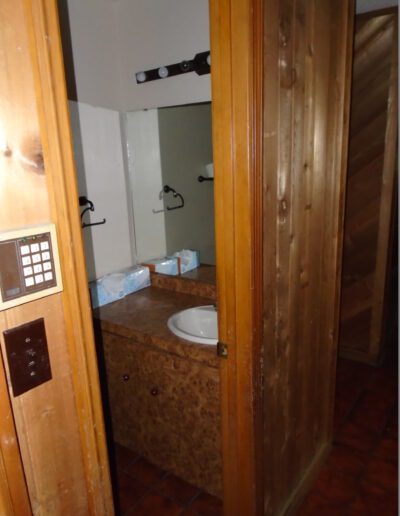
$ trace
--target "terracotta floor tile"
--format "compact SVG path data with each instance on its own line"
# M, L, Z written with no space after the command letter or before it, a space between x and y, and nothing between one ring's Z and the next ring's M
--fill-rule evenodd
M308 495L304 501L295 516L344 516L345 512L340 512L343 510L342 506L334 504L330 501L326 500L320 493L313 491Z
M390 462L378 459L373 459L368 462L366 470L364 476L365 481L369 484L373 484L381 487L389 491L396 492L398 488L397 464Z
M139 480L148 486L151 486L160 481L166 474L166 472L156 466L152 464L144 458L140 457L139 459L129 465L125 470L129 475Z
M352 421L361 426L363 426L379 433L381 433L385 428L393 411L395 402L392 395L388 395L379 391L365 391L361 399L357 405L351 418Z
M366 464L365 454L356 450L340 444L335 444L332 449L327 461L326 466L340 475L347 477L356 477L360 475Z
M325 467L321 472L312 488L317 491L322 495L324 499L332 503L339 504L347 504L355 498L357 491L358 483L356 478L349 476L341 476L333 469Z
M389 493L384 489L378 486L365 484L362 489L346 512L346 516L398 516L398 507L397 494Z
M384 460L396 463L398 462L398 440L394 438L389 435L384 435L380 441L377 447L374 451L373 456Z
M200 489L171 474L162 479L160 483L155 486L155 488L159 493L172 499L184 506L193 498L200 493Z
M139 502L140 499L148 492L148 488L138 480L131 477L123 471L119 471L117 475L117 482L116 491L118 499L120 512L123 514L131 507Z
M351 419L352 422L361 427L364 427L380 435L384 430L386 426L390 416L389 412L381 409L374 406L370 406L363 404L357 408Z
M370 452L372 448L376 445L379 439L377 434L368 429L359 426L352 422L348 422L344 424L334 442L339 444L346 445L357 450L364 452Z
M394 438L394 439L398 439L399 432L398 427L398 416L397 405L396 407L392 412L386 427L385 431L385 435L388 435Z
M189 509L202 516L222 516L223 512L223 506L222 501L217 498L206 493L203 492L190 504Z
M183 509L182 507L173 501L155 492L150 492L142 498L139 503L126 512L126 516L177 516L181 514Z
M125 447L118 444L119 443L114 443L114 450L113 458L115 462L116 467L123 470L138 458L138 454Z

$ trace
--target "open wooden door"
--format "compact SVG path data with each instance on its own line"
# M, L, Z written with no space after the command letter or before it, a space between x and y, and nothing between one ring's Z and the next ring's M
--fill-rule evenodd
M354 4L352 0L339 2L332 0L314 1L221 0L211 3L211 40L213 96L213 113L219 326L221 343L227 354L221 365L225 515L274 515L293 513L326 456L330 447L336 362L341 258Z
M0 7L0 232L32 225L54 223L57 234L64 291L0 311L0 338L2 358L0 369L0 405L1 409L0 432L0 512L5 515L48 514L113 514L113 508L109 475L87 284L82 246L77 194L71 144L56 2L45 0L2 0ZM52 379L19 395L14 395L6 355L4 331L44 318ZM7 377L5 382L3 361Z

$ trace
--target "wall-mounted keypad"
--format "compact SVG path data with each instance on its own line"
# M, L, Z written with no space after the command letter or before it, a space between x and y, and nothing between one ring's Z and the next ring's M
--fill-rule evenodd
M54 285L55 275L53 262L51 252L51 238L50 233L45 234L19 240L18 244L21 261L23 268L24 285L26 289L33 290L37 287L41 288L43 286Z

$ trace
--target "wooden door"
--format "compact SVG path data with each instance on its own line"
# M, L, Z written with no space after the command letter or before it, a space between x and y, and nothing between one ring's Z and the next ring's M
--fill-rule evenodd
M79 220L78 197L75 181L56 6L56 2L47 0L2 0L0 7L0 231L41 223L54 222L57 231L64 288L62 292L0 312L0 339L2 358L0 369L0 436L0 505L2 514L112 514L113 510L90 311ZM44 317L52 372L51 380L19 396L13 396L5 353L3 331L42 317Z
M398 20L397 9L384 12L362 14L356 17L350 122L350 132L343 260L341 311L340 320L340 352L342 356L375 364L381 359L385 342L385 319L389 293L390 265L394 227L393 221L396 199L397 109L398 59L397 54L398 40L397 36Z
M264 514L272 516L293 513L326 457L331 445L337 345L342 231L346 165L353 9L353 1L320 0L266 1L264 5L264 178L263 195L264 333L263 337L264 395Z
M219 338L227 348L227 358L221 362L225 515L280 514L293 512L329 451L331 436L336 359L343 217L354 1L320 1L221 0L211 3L211 40L213 97L213 133L219 323Z

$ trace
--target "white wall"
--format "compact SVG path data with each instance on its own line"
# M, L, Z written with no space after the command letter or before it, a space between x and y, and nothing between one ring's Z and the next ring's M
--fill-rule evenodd
M117 32L122 85L123 111L208 101L211 99L210 75L199 76L192 73L136 85L135 72L192 59L196 53L210 50L209 33L209 15L208 0L118 0Z
M163 210L163 201L158 197L163 187L162 180L158 120L158 114L156 109L139 111L126 114L126 126L125 130L126 136L129 172L132 191L133 215L135 223L135 237L138 263L149 259L162 257L166 255L165 221L163 212L154 214L152 210Z
M117 22L119 6L118 2L107 0L67 0L60 0L60 21L67 76L74 76L76 87L76 96L71 94L71 88L68 88L69 98L75 100L96 106L119 110L123 103L119 56L120 52L117 39Z
M356 0L356 12L359 13L382 9L389 7L398 6L398 0Z
M75 75L77 98L69 96L74 100L125 112L147 108L207 101L211 99L210 75L199 76L193 73L137 85L135 77L136 72L193 58L196 53L209 50L208 0L59 0L64 52L68 75Z
M100 108L96 108L83 103L69 102L70 113L74 142L74 149L78 180L79 195L85 195L95 204L95 212L85 214L85 220L95 222L106 218L106 224L83 229L85 243L86 261L89 281L108 273L118 271L135 263L135 254L132 233L133 222L127 188L128 181L125 175L125 171L121 135L120 116L118 112Z

